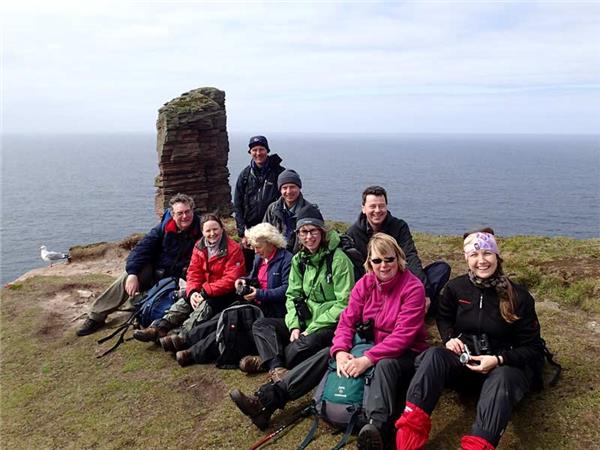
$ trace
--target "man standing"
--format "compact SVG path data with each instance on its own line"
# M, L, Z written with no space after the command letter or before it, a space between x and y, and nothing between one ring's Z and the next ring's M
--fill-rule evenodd
M362 210L356 222L348 229L347 234L353 238L356 247L366 260L367 252L367 244L372 235L378 232L382 232L394 237L406 255L407 267L411 272L421 280L425 287L427 296L426 300L428 307L433 300L433 305L428 313L433 314L437 306L437 295L450 276L450 266L446 263L441 261L435 262L424 269L423 268L408 225L405 221L393 216L387 209L387 191L381 186L369 186L362 192Z
M250 164L241 171L236 183L234 197L234 209L237 231L242 243L246 247L246 239L244 235L245 230L261 222L269 205L279 197L279 191L277 187L277 178L286 169L280 165L282 160L277 154L269 155L270 150L267 138L263 136L255 136L250 139L248 152L252 158Z
M194 212L194 201L190 196L178 193L169 202L170 207L164 215L160 223L150 230L133 249L128 256L124 273L107 289L98 297L92 305L86 321L77 331L78 337L91 334L104 326L106 317L120 307L129 298L151 287L162 278L171 276L184 277L184 272L189 263L194 244L201 237L200 220Z
M302 184L300 177L296 171L289 169L282 172L278 177L277 184L281 197L269 205L264 218L263 222L267 222L273 225L283 234L287 241L287 249L295 254L298 247L295 234L297 217L320 217L321 213L317 205L309 202L305 200L301 192Z

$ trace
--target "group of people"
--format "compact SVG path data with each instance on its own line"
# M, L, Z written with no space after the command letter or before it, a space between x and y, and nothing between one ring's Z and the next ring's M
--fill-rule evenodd
M464 234L463 250L468 273L449 281L450 265L440 261L423 268L407 224L388 211L386 189L370 185L362 194L362 209L356 222L346 232L364 263L365 274L357 280L355 266L342 247L340 234L327 228L318 206L302 197L302 182L297 171L283 168L280 156L271 154L267 138L256 135L249 140L250 164L240 172L235 189L234 210L239 243L227 236L221 219L213 214L195 215L193 199L185 194L174 195L162 219L131 251L123 274L93 302L85 323L76 331L81 337L103 328L108 315L167 275L186 279L185 295L149 327L133 332L136 340L159 343L166 351L173 352L179 365L214 362L218 354L214 336L219 313L236 302L254 304L264 313L251 327L257 353L240 359L239 369L248 373L268 372L268 380L251 396L236 389L229 394L235 405L261 429L268 427L272 413L316 387L333 359L339 377L358 377L372 367L373 373L357 443L360 449L382 449L395 433L396 449L422 449L428 439L432 413L443 388L479 388L476 421L461 443L463 449L492 449L497 446L514 407L529 390L538 387L544 351L532 296L504 275L499 249L493 230L487 227ZM359 325L370 323L372 347L359 358L350 353ZM444 347L427 348L426 314L435 315Z

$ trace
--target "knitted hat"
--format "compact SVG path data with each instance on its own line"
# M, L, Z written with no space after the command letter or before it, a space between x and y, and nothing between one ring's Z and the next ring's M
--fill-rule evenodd
M311 205L311 206L304 208L297 213L296 232L303 226L308 225L312 225L320 228L325 229L324 219L320 211L316 205Z
M248 146L249 146L248 154L253 147L257 146L261 146L266 148L268 154L270 151L267 138L264 136L258 135L250 138Z
M282 172L278 177L278 190L281 190L282 185L289 183L292 183L296 185L301 189L302 187L302 183L300 177L296 171L291 169L287 169Z

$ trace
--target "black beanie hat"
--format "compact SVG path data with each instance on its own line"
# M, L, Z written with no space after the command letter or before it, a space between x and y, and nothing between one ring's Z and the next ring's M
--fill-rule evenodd
M281 186L287 183L292 183L302 189L302 180L300 180L300 176L296 171L291 169L287 169L280 173L277 179L277 189L281 191Z
M323 217L320 211L316 205L311 205L311 206L304 208L297 213L296 232L303 226L308 225L312 225L320 228L325 230L325 225Z
M266 148L268 153L270 152L270 148L269 147L267 138L264 136L258 135L250 138L248 146L249 146L248 154L249 152L250 154L250 149L251 149L256 146L262 146Z

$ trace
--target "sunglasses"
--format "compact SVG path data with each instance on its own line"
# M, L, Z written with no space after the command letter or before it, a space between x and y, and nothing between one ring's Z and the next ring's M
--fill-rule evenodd
M378 258L374 258L370 260L372 264L378 265L382 263L382 262L391 263L395 261L397 257L393 256L392 257Z

